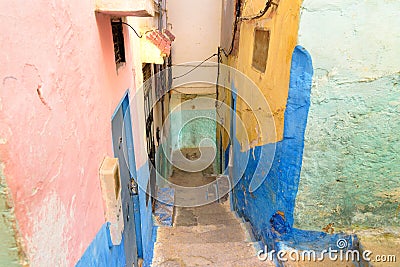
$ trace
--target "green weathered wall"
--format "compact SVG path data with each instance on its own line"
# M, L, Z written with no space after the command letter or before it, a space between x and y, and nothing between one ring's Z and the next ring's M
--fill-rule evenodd
M18 254L18 248L16 243L14 231L12 227L13 216L12 211L8 204L7 199L7 187L5 183L5 178L3 175L3 168L0 164L0 241L0 266L8 266L6 267L20 266Z
M327 2L320 0L315 1L305 0L303 4L299 36L299 43L308 49L313 59L315 71L311 100L312 99L307 128L302 172L295 214L295 223L297 227L318 230L332 222L339 228L355 229L360 228L383 228L400 225L400 58L398 54L400 45L400 35L398 30L400 1L352 1L336 0Z
M171 122L171 148L172 152L183 149L205 147L214 147L216 150L216 122L215 99L215 95L204 96L177 94L173 94L171 101L171 113L168 115ZM213 172L218 172L219 168L219 159L215 154L215 158L206 158L212 161Z
M337 226L347 227L371 227L396 226L400 224L400 219L398 210L400 193L399 176L400 156L400 84L400 75L392 75L367 83L355 83L340 85L331 82L322 88L313 87L312 101L307 128L302 173L296 208L296 224L304 228L319 229L332 222Z
M203 146L211 146L215 144L216 136L216 121L215 100L215 96L204 96L177 94L173 94L171 101L171 111L169 115L169 118L171 122L171 129L170 131L172 139L171 145L173 151L184 148L197 148L202 140L209 139L213 144L206 142L201 144Z
M192 148L199 147L201 140L208 139L212 140L215 144L216 132L216 121L209 118L215 118L215 110L202 110L198 111L184 110L182 112L183 121L188 121L184 126L183 124L179 133L178 144L180 148Z

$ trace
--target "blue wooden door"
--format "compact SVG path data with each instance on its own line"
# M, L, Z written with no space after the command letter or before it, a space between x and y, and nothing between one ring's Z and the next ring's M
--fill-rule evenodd
M118 106L112 118L112 135L114 156L118 158L119 160L121 184L121 196L124 221L123 239L126 259L126 266L138 266L138 241L141 245L141 241L140 232L138 238L136 235L136 229L140 229L140 221L135 223L135 214L134 209L138 210L138 207L134 207L134 199L137 194L136 171L134 155L131 120L129 108L129 98L127 93ZM140 219L138 215L136 221ZM138 227L135 226L139 223Z

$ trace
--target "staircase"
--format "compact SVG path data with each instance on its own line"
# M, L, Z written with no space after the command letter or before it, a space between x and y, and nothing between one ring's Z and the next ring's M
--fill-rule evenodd
M249 228L247 224L236 217L230 210L229 200L223 203L213 202L204 206L194 207L175 207L174 221L172 227L161 226L158 228L157 239L155 245L152 267L207 266L275 266L272 262L262 261L258 260L257 255L256 243L253 243L248 230ZM185 174L188 175L187 183L199 183L194 174ZM177 180L183 181L181 177L176 177ZM174 176L172 176L170 181L174 181ZM176 195L177 198L182 198L183 196ZM180 191L175 191L177 195ZM176 176L182 176L182 173Z

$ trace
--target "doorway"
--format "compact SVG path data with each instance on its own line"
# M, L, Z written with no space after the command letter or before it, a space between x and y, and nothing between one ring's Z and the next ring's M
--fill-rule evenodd
M130 110L129 103L129 89L124 95L121 101L118 105L112 117L112 137L114 157L118 158L119 161L121 186L121 197L124 220L124 225L123 238L126 261L126 266L138 266L138 257L141 257L142 247L140 224L139 202L134 200L138 195L136 168L134 152L134 148Z

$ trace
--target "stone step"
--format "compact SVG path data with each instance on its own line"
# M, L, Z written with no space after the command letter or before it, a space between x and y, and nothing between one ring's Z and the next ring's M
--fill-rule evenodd
M216 215L218 216L207 217L203 216L199 216L197 220L198 224L201 225L216 225L220 224L227 225L237 225L238 223L237 219L233 218L230 218L226 216L220 216Z
M194 208L198 214L209 214L218 213L230 214L233 216L231 217L236 217L232 214L231 214L229 204L228 206L225 202L224 204L216 203L215 202L204 206L196 207Z
M246 266L275 266L268 262L258 260L255 250L251 243L241 242L213 243L193 244L182 244L171 242L165 244L157 242L155 245L155 252L153 262L153 266L158 266L162 267L171 266ZM162 250L162 256L157 252Z
M186 217L184 216L181 218L177 215L174 225L177 227L181 226L185 226L216 225L238 225L238 223L236 219L229 218L217 216L218 217L209 218L205 218L202 216L199 217L195 216L188 216Z
M194 207L188 208L178 207L176 208L174 225L179 226L187 226L223 224L227 225L234 224L238 224L241 222L234 214L229 211L229 206L224 204L214 203L201 207Z
M276 267L276 265L271 261L260 261L256 256L253 257L240 259L238 260L233 260L229 262L224 263L224 262L219 263L216 265L214 266L229 267L254 267L252 266L259 267L257 266L264 267Z
M244 242L246 237L240 225L236 224L226 225L223 224L219 225L208 225L186 226L182 226L166 228L164 227L158 229L157 238L157 242L162 243L174 243L189 244L194 243L198 244L203 243L213 243L236 242Z
M216 176L204 177L199 174L188 174L176 172L171 179L182 185L191 186L201 183L207 185L199 189L194 187L192 191L177 187L175 192L174 215L173 227L158 227L157 232L157 239L155 245L152 266L158 267L193 266L241 266L275 266L270 262L260 261L257 256L260 245L255 242L248 223L237 217L230 209L229 199L226 195L223 201L218 201L219 197L223 195L224 191L229 191L230 183L229 178L224 176ZM199 200L203 201L201 206L194 207ZM209 182L217 180L216 185ZM254 249L258 244L258 250ZM203 203L211 203L206 205Z
M177 206L176 211L178 215L180 211L184 212L186 211L190 211L197 216L201 216L205 215L206 216L210 215L217 216L222 216L236 219L236 216L230 212L225 210L223 207L221 208L216 207L212 205L207 206L209 207L206 206L206 208L201 207L197 208L182 208L178 207ZM220 206L222 206L219 204L214 204Z

